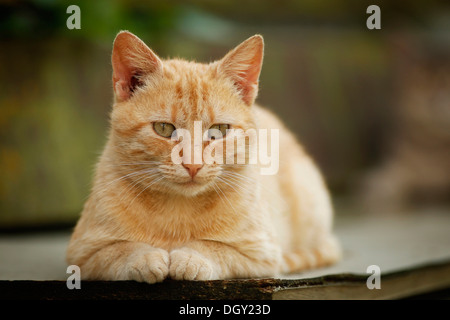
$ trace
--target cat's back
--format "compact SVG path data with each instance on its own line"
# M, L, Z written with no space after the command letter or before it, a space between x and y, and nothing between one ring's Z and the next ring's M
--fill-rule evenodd
M284 125L280 119L271 111L265 107L255 104L253 107L254 114L258 128L273 129L284 129Z
M278 130L279 135L279 154L282 160L288 154L292 156L301 156L299 157L307 156L301 144L292 132L289 130L278 116L267 108L255 104L253 107L254 109L254 115L258 129L267 129L270 136L270 130Z
M315 162L296 137L275 114L263 107L255 105L254 112L259 129L265 129L269 130L277 129L279 133L278 149L271 143L271 152L277 152L279 167L276 174L260 177L263 185L263 198L270 202L269 206L277 209L272 212L276 229L283 247L288 247L293 243L301 243L307 238L314 238L307 229L311 222L305 223L305 220L319 222L327 231L331 228L333 212L328 191L323 177ZM315 218L309 218L312 214Z

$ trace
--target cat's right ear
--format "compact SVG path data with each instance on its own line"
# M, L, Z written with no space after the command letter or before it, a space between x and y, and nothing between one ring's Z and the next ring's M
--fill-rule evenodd
M246 40L231 51L219 62L219 70L233 81L236 88L245 103L250 106L253 104L258 92L258 87L259 77L262 65L264 46L264 42L261 35L256 35Z
M147 75L151 74L155 74L162 69L162 63L158 56L141 40L133 34L127 31L119 32L114 41L112 56L113 78L113 86L117 102L124 101L130 98L138 86L142 85L142 78Z

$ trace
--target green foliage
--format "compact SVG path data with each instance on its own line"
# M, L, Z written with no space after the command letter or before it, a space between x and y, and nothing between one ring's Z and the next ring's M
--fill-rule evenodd
M4 39L19 38L25 38L70 37L79 37L90 40L108 40L123 29L129 29L145 35L150 39L156 40L174 28L179 10L176 6L171 5L164 1L137 1L81 0L74 2L68 1L34 0L21 2L9 2L0 4L0 38ZM66 13L67 7L73 3L80 7L82 28L78 30L69 30L66 26L66 21L70 14Z

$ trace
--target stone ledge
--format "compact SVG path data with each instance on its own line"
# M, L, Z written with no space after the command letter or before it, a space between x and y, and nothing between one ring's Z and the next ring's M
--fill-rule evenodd
M446 261L387 274L381 276L381 289L375 289L369 290L366 285L368 275L342 274L306 279L274 279L240 280L190 281L179 281L169 280L153 285L131 281L81 281L81 289L68 290L65 281L32 281L26 280L0 281L0 300L12 299L39 300L233 300L237 299L242 300L338 299L393 299L410 297L416 295L443 289L450 288L450 260Z

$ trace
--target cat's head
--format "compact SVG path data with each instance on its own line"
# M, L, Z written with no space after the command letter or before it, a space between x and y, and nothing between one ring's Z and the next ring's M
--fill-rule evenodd
M176 59L162 60L143 42L133 34L123 31L116 36L112 53L113 81L115 100L111 116L111 142L114 149L113 156L114 165L136 185L144 189L175 193L191 196L213 189L233 179L238 179L243 166L210 161L206 164L203 157L205 148L214 146L222 149L225 158L239 157L239 152L248 152L235 147L234 154L226 153L225 146L226 141L235 138L233 134L227 134L227 129L240 129L244 131L255 128L252 106L258 92L258 81L263 59L263 38L258 35L249 38L227 54L223 59L209 64L203 64ZM172 131L181 132L180 128L191 135L191 154L179 148L185 137L178 134L178 141ZM198 141L199 128L204 139ZM181 161L173 162L175 153Z

